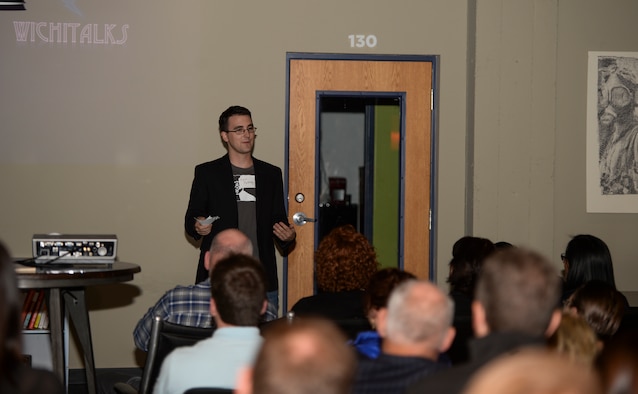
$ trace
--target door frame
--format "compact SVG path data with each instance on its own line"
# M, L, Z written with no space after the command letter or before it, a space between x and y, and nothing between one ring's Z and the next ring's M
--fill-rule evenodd
M312 53L288 52L286 56L286 96L285 125L285 148L284 191L286 198L286 210L290 210L290 203L295 199L290 194L289 187L290 159L289 155L290 143L290 89L291 61L298 60L346 61L348 60L359 61L424 62L431 63L430 127L429 194L430 207L429 214L429 220L428 277L423 279L435 280L436 274L435 256L436 252L436 210L437 202L436 198L437 172L437 138L438 80L438 71L439 55L383 55L367 54L361 55L349 54ZM282 306L284 312L288 310L288 257L284 257L282 271ZM379 91L379 96L390 94L397 97L401 97L401 133L403 137L405 130L405 92L385 92ZM401 176L401 195L404 195L406 155L402 154L400 158ZM319 105L315 103L315 146L317 150L318 128L320 123L319 114ZM316 90L315 99L318 104L321 94L329 94L324 90ZM401 255L403 255L403 239L404 229L402 225L400 230ZM401 221L403 221L405 205L401 199L400 209ZM318 193L315 193L314 200L315 207L318 207ZM313 250L317 250L316 229L315 232ZM402 139L401 150L405 152L405 140ZM318 155L315 153L315 169L317 165ZM340 92L346 94L355 95L355 92ZM374 96L374 93L366 92L366 96ZM332 94L338 94L338 91L328 91ZM402 258L398 264L403 268ZM307 225L316 225L316 223L311 223Z

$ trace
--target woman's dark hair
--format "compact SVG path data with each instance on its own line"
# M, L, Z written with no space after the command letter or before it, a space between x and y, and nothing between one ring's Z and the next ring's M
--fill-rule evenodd
M21 340L21 329L20 322L21 306L19 294L16 285L15 269L8 251L4 244L0 241L0 342L0 374L2 378L11 382L13 381L14 377L13 371L22 363L21 350L22 345Z
M514 247L514 245L509 242L505 241L499 241L494 243L495 249L498 250L508 249Z
M409 272L401 270L395 267L386 267L373 274L368 283L364 296L365 313L368 313L372 309L379 309L387 306L388 299L393 289L399 284L409 279L416 279L415 275Z
M567 301L565 305L568 308L575 308L578 314L583 317L596 333L601 340L607 340L613 336L619 328L626 311L627 305L627 301L623 294L615 289L608 283L598 280L593 280L585 283L574 292Z
M592 235L581 234L573 237L568 243L564 255L564 259L568 262L568 267L565 279L565 289L573 291L590 280L599 280L608 283L616 289L611 255L608 246L600 239Z
M450 272L447 281L450 284L451 290L463 293L473 297L475 284L485 258L495 251L495 245L488 239L469 236L465 236L456 241L453 246L452 255L452 259L449 264Z

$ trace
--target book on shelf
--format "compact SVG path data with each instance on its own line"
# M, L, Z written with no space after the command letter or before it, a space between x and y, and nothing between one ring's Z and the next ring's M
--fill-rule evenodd
M46 302L42 311L42 316L39 323L39 327L37 328L44 330L48 330L49 328L49 320L46 306Z
M33 329L40 329L40 326L39 326L42 316L42 309L39 309L37 313L33 327Z
M28 301L25 302L26 307L25 308L26 312L25 317L23 321L23 329L28 329L31 317L35 308L35 304L36 304L41 292L40 290L33 290L33 292L30 291L27 295Z
M31 289L26 293L21 316L22 314L22 326L23 330L43 329L44 325L48 328L48 319L42 320L46 315L46 302L45 291L42 289Z
M23 324L23 328L24 326L24 322L26 318L28 309L28 307L35 291L34 289L29 289L28 293L23 293L24 295L23 303L21 313L21 321Z
M32 312L28 326L28 330L32 330L36 328L35 323L39 315L41 315L41 309L43 304L44 294L43 290L41 290L37 292L39 293L39 294L33 309Z
M48 325L46 324L47 320L47 313L46 302L43 302L41 307L38 312L38 313L34 327L36 329L48 329Z

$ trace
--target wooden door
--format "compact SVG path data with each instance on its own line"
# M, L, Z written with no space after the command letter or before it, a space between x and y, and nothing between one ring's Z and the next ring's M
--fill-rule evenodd
M401 207L401 266L421 278L430 278L431 139L433 62L422 57L387 58L381 57L335 59L288 54L287 158L288 200L289 219L297 212L304 212L310 219L318 216L316 181L317 105L319 92L333 91L346 92L375 92L384 93L395 92L403 98L402 131L402 190L400 203ZM297 235L297 247L288 257L284 270L287 295L284 305L288 310L299 299L314 293L314 269L313 254L316 249L315 240L316 223L310 222L296 227ZM304 195L303 202L298 202L295 197L300 193Z

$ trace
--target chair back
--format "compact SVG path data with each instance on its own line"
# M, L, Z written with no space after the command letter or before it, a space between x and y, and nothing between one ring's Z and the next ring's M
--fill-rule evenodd
M367 318L359 317L353 317L351 318L332 318L328 320L333 322L349 340L354 340L360 332L372 330L372 326ZM263 336L266 331L274 325L281 321L287 321L291 323L298 318L304 318L296 316L294 312L290 311L284 316L274 320L266 322L260 324L259 328L262 335Z
M183 346L190 346L201 340L211 336L215 328L206 328L186 326L168 322L163 320L160 316L155 316L153 320L149 345L149 349L140 384L139 394L147 394L152 393L155 383L159 374L162 363L165 357L174 349Z
M337 319L333 320L340 329L346 336L348 339L352 340L356 338L358 333L365 331L373 330L367 318L354 317L352 318Z

